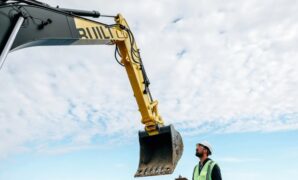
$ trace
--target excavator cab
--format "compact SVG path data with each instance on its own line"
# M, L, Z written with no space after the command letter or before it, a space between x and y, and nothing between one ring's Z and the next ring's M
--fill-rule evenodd
M161 175L169 174L173 173L177 163L181 157L183 150L183 144L181 136L179 132L175 130L173 125L168 126L160 127L158 135L149 136L146 131L139 131L140 156L139 167L134 177L139 177Z

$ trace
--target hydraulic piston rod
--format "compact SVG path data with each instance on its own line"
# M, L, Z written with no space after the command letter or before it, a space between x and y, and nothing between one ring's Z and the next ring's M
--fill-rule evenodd
M8 53L9 53L10 50L17 35L17 34L21 27L23 22L24 22L24 17L20 16L19 16L15 25L5 45L1 53L0 58L0 69L1 69L6 58Z

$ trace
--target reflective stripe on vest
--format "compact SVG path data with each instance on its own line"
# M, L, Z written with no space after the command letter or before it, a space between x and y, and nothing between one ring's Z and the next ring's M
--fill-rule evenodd
M210 160L208 161L207 161L200 173L199 175L199 165L196 165L194 172L194 180L212 180L211 175L212 170L216 163L214 161Z

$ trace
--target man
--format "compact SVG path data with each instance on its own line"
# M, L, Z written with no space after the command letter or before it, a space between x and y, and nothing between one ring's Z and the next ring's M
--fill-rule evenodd
M207 157L211 155L212 155L213 151L211 146L207 141L203 141L203 142L197 144L196 151L196 156L200 159L199 164L195 166L193 173L193 177L192 180L222 180L220 169L219 166L211 159Z

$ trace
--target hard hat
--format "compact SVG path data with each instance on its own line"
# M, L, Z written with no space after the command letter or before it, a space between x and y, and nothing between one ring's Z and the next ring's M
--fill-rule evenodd
M209 155L212 155L213 151L212 147L210 143L206 141L201 141L203 142L198 143L198 145L202 145L203 146L209 150Z

